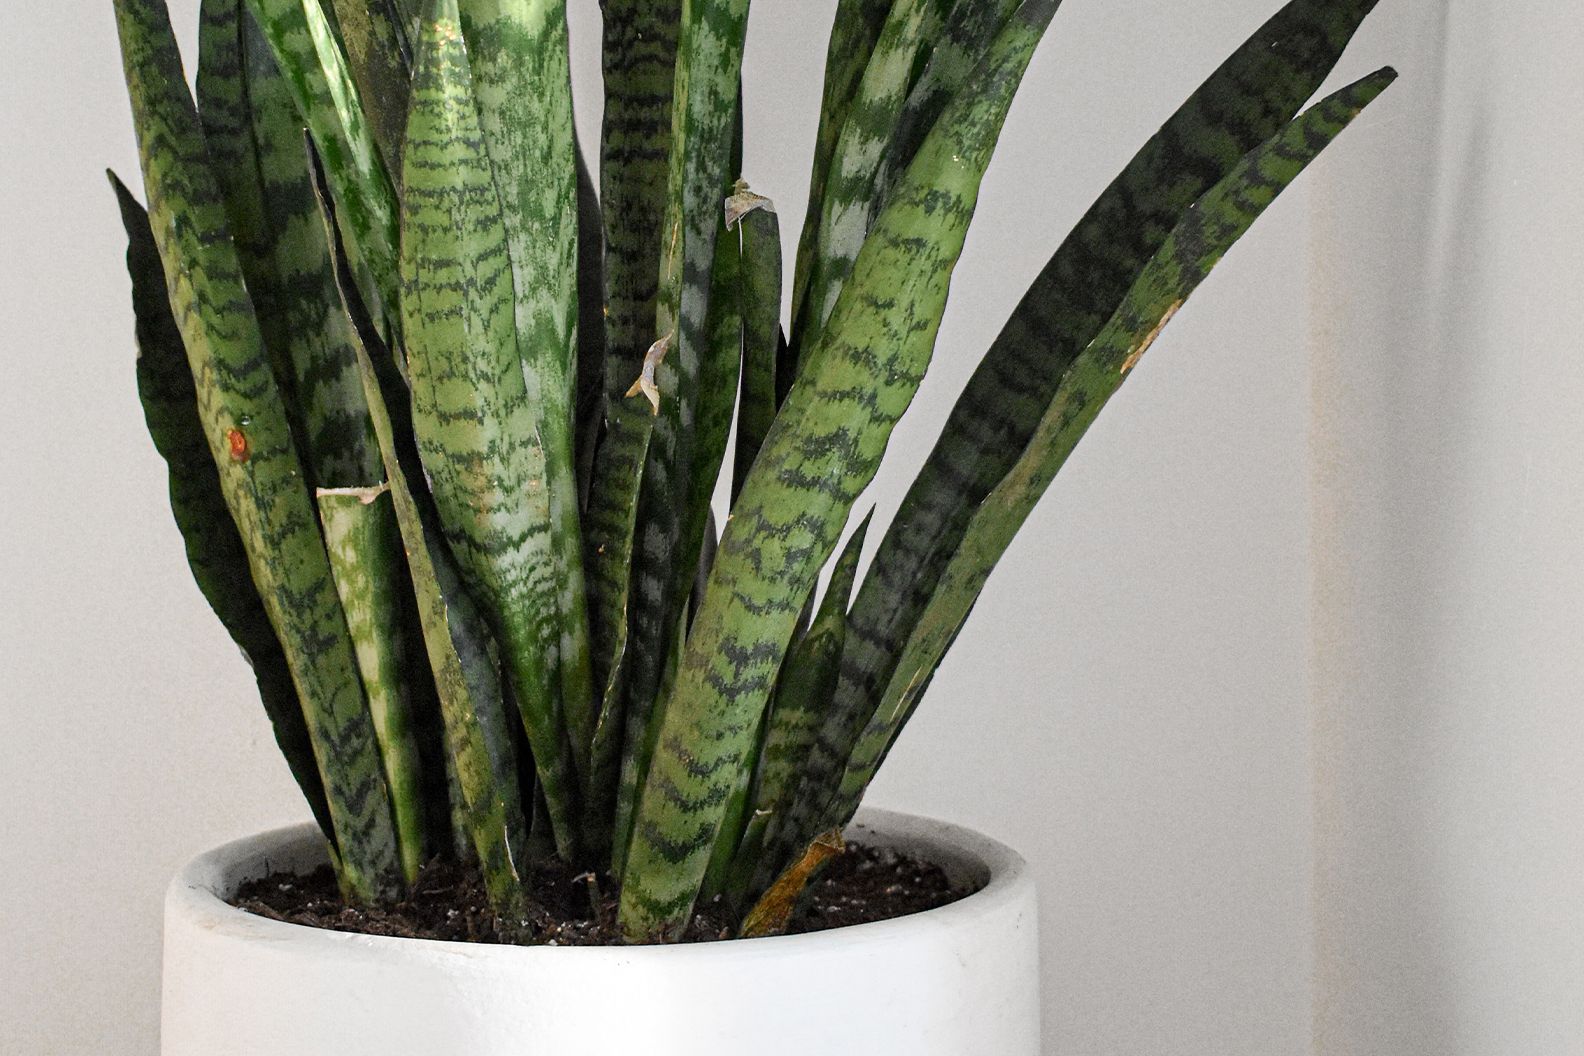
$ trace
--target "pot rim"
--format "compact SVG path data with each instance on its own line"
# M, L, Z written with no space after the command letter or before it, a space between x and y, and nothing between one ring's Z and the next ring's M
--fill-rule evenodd
M963 826L932 818L865 806L848 828L846 836L907 849L940 865L955 879L982 883L977 891L950 904L900 917L808 933L695 943L611 946L570 946L485 944L344 932L275 920L230 905L219 892L232 890L242 879L271 873L273 864L287 869L324 862L320 830L311 821L278 828L228 842L195 857L180 869L166 890L166 915L179 915L218 937L291 944L299 954L310 956L317 950L400 956L426 952L512 960L551 957L604 958L626 962L639 958L682 959L757 956L786 957L812 948L880 942L920 929L956 930L1025 898L1034 883L1025 860L1005 844Z

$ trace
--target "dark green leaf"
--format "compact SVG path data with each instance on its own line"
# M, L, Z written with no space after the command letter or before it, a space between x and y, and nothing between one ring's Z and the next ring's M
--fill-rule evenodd
M778 387L777 371L783 355L780 321L782 294L782 263L779 220L769 199L750 194L744 186L740 194L746 194L748 199L732 198L738 202L734 227L742 260L739 272L739 294L743 324L740 410L733 473L732 496L734 502L768 431L785 392Z
M606 356L602 372L605 394L599 409L604 429L595 449L583 525L594 686L600 697L589 786L588 827L602 847L613 829L626 723L632 559L641 484L654 423L649 407L625 395L642 368L646 349L655 344L655 298L659 272L671 139L671 117L681 0L608 0L604 5L603 61L605 97L600 166L604 259Z
M394 178L401 172L400 152L405 129L413 49L411 30L394 0L331 0L348 66L387 173Z
M840 791L825 821L841 824L850 815L971 608L997 561L1085 431L1184 302L1255 220L1333 139L1396 78L1395 72L1385 68L1325 98L1245 158L1192 206L1147 264L1113 316L1066 370L1053 400L1014 467L976 510L934 593L913 630L876 709L852 753Z
M291 437L281 393L275 384L227 225L224 206L211 172L198 116L190 98L166 12L159 0L117 0L115 7L149 203L150 226L162 260L171 308L180 328L196 388L199 417L228 508L243 541L253 579L288 662L303 707L330 810L344 887L357 898L388 894L401 882L396 839L378 748L313 505Z
M651 741L648 732L662 673L697 566L705 513L724 449L725 431L711 432L712 424L729 423L740 361L740 322L738 346L726 353L711 339L713 267L723 225L723 204L735 179L741 139L740 71L749 0L705 0L685 6L686 18L679 38L665 223L654 329L662 342L651 362L652 384L644 393L654 413L639 499L627 645L626 755L616 821L617 861L621 859L634 794L644 781L645 753L633 747ZM636 401L639 393L628 391L623 398Z
M326 838L333 841L334 831L306 725L284 653L253 583L244 546L229 513L197 410L197 396L179 331L167 298L164 273L145 212L114 174L110 175L128 237L127 265L131 277L138 346L137 382L146 422L157 449L168 465L171 509L184 541L188 562L200 590L253 669L275 739Z
M603 304L605 247L600 203L580 147L577 152L578 204L577 352L575 418L576 458L579 504L585 505L589 495L594 456L602 425L606 337L606 329Z
M1151 139L1083 217L1035 281L973 375L882 541L852 609L835 705L810 761L810 772L834 783L895 666L901 649L960 542L970 517L1023 451L1070 363L1098 332L1187 207L1234 166L1244 154L1277 132L1316 90L1376 0L1293 0L1228 59ZM802 835L806 839L818 820L805 818Z

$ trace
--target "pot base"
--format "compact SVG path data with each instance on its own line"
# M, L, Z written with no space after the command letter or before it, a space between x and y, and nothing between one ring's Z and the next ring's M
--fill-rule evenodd
M902 918L805 935L664 947L520 947L391 938L305 928L249 914L223 901L242 883L278 871L307 872L325 861L320 837L310 825L281 830L228 845L192 861L172 883L166 902L162 1051L167 1056L301 1056L320 1053L347 1056L447 1053L487 1056L572 1052L597 1056L642 1052L649 1056L807 1056L811 1053L868 1056L1035 1056L1039 1048L1038 975L1034 888L1024 862L1007 848L963 828L871 809L861 813L848 835L859 842L894 847L941 864L955 881L981 884L983 889L953 904Z

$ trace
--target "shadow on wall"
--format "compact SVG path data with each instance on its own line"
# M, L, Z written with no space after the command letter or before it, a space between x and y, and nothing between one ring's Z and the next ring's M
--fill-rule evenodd
M1316 808L1316 1054L1563 1056L1584 1036L1584 899L1577 882L1584 849L1578 817L1584 726L1577 700L1584 572L1581 568L1584 369L1573 322L1547 306L1569 304L1584 281L1583 222L1574 176L1584 162L1584 81L1575 58L1584 38L1584 13L1562 2L1517 10L1492 0L1382 5L1379 32L1419 52L1404 62L1403 96L1361 133L1349 162L1322 173L1316 199L1314 406ZM1358 196L1360 168L1396 174Z

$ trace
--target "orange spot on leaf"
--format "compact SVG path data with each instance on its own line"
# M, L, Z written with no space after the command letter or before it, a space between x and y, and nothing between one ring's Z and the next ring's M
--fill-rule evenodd
M245 435L240 429L232 428L227 431L226 438L230 457L235 462L245 462L249 457L250 451L248 441Z

